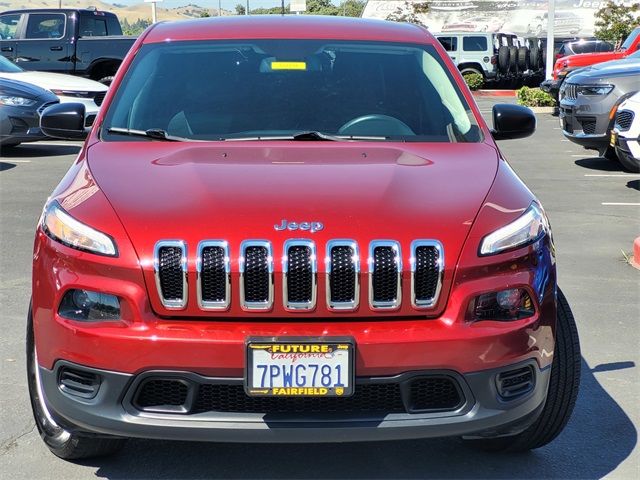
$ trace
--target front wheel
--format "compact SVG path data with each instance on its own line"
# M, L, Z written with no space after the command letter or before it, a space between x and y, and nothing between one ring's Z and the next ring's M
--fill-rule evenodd
M37 356L35 348L32 313L30 304L27 325L26 351L27 361L28 389L33 413L36 425L43 440L52 453L65 460L72 460L110 455L123 447L125 439L93 436L69 432L57 424L49 412L42 390L37 364Z
M536 421L520 434L505 437L471 440L473 445L487 451L521 452L539 448L549 443L559 435L566 425L573 412L579 389L581 366L581 357L577 327L569 305L563 293L558 288L557 299L557 309L556 342L549 387L544 408Z

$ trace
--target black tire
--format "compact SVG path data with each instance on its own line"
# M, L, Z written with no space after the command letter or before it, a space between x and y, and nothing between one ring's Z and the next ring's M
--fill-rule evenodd
M617 152L615 148L610 146L607 146L605 151L604 152L600 151L602 157L608 160L615 161L619 161L619 157L617 156Z
M114 78L114 76L106 76L99 79L98 82L108 86L111 84Z
M617 157L622 166L627 170L634 173L640 173L640 159L634 157L628 153L624 151L619 148L616 148Z
M21 142L17 142L15 143L7 143L0 145L0 149L8 149L13 148L19 145L20 145Z
M529 65L535 70L536 70L540 67L539 62L540 64L540 50L536 47L532 47L529 51Z
M517 55L518 62L518 66L521 71L524 71L529 70L529 51L527 47L520 47L518 50L518 57Z
M518 55L518 47L512 46L513 47L508 47L509 49L509 71L516 73L518 70L518 61L517 63Z
M564 294L558 288L557 304L556 344L548 392L544 408L536 421L524 431L517 435L490 439L474 440L468 441L475 446L486 451L503 452L522 452L542 447L556 438L562 431L570 418L574 408L579 389L581 365L581 356L578 333L574 317Z
M32 313L30 304L28 313L26 347L28 386L31 405L36 425L41 436L48 448L55 455L66 460L73 460L110 455L121 449L127 439L92 436L69 432L60 426L52 419L42 395L36 366L37 364L34 339Z
M501 46L498 50L498 68L501 73L506 74L509 70L509 57L510 53L509 51L509 47L505 46Z

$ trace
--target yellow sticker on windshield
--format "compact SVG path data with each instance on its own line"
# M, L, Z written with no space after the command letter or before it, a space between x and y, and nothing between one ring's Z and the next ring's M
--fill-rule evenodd
M272 70L306 70L307 67L306 62L292 61L272 61L271 66Z

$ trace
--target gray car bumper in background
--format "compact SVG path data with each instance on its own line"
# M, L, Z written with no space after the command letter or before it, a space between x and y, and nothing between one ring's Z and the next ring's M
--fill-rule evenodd
M540 370L535 361L531 360L515 365L463 375L452 372L436 372L456 379L464 400L456 410L425 413L412 413L368 414L356 413L336 415L329 412L303 414L292 412L268 413L209 412L194 414L145 412L134 406L133 394L142 381L150 376L166 376L181 377L190 382L241 383L242 379L213 379L186 372L146 372L137 376L79 366L62 361L57 362L53 371L40 366L40 376L47 405L53 417L66 429L126 437L184 440L234 442L332 442L404 439L451 436L486 437L519 433L530 425L539 415L544 405L549 382L551 368ZM82 398L63 392L58 383L60 369L65 366L80 369L100 376L101 382L97 395L91 399ZM506 402L498 393L496 380L498 374L529 366L534 373L532 389ZM428 375L434 372L418 372L403 375Z

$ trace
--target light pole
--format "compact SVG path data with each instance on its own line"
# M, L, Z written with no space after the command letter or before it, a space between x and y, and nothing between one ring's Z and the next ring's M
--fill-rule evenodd
M221 0L218 0L218 16L219 16L223 15L221 13Z
M546 79L551 79L553 76L553 69L555 61L554 36L555 18L555 0L548 0L547 27L546 63Z
M161 2L163 0L144 0L145 3L151 3L152 13L152 23L156 24L157 20L157 13L156 4L157 2Z
M249 15L249 0L246 0L246 6L245 15Z

